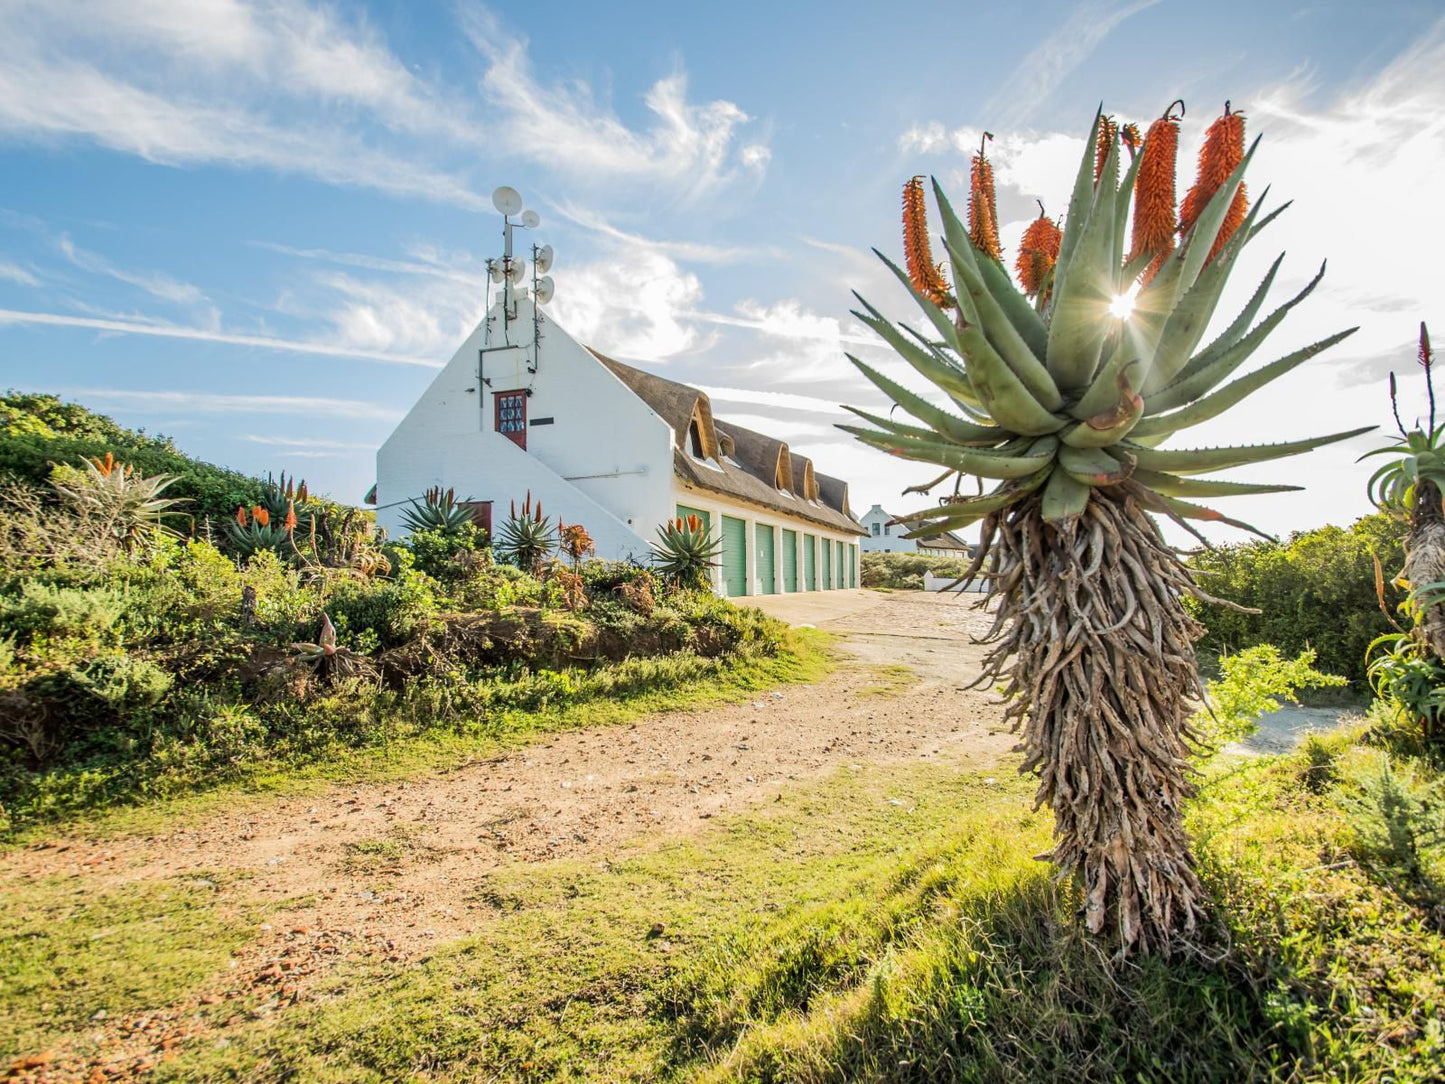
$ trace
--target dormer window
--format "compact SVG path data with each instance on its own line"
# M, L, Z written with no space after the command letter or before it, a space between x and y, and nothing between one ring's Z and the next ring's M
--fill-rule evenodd
M689 450L693 458L704 461L707 457L699 424L695 417L690 424L688 432Z

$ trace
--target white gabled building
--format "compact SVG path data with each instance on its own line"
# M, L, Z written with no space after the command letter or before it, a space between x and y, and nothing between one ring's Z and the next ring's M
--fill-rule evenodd
M648 560L659 525L680 515L699 514L723 546L713 585L722 595L737 596L858 586L859 541L867 533L849 511L847 483L817 472L809 459L791 453L786 443L712 417L708 396L700 391L604 357L574 340L519 290L493 307L377 452L377 521L395 535L405 533L401 516L410 501L436 485L478 504L479 519L500 525L510 503L530 492L548 516L587 527L602 558Z
M905 538L908 527L892 524L894 516L875 503L859 520L865 532L861 545L862 552L884 552L917 553L929 555L972 557L972 547L956 533L951 532L915 539Z

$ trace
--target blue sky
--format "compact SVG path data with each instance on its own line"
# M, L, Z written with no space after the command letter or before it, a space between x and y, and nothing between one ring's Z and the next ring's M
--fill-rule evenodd
M897 492L927 473L861 447L833 428L839 402L878 405L841 357L845 348L890 368L888 357L848 315L852 288L901 316L907 304L867 250L898 251L898 191L911 173L932 173L957 193L979 130L992 129L1005 246L1017 239L1040 197L1057 213L1095 106L1145 123L1178 96L1188 101L1180 185L1188 183L1200 133L1229 97L1265 139L1251 181L1296 204L1248 253L1221 310L1230 317L1281 248L1289 254L1276 289L1285 297L1329 257L1327 282L1277 333L1261 363L1347 325L1362 326L1356 337L1202 432L1209 443L1272 440L1387 420L1383 373L1408 370L1417 321L1434 318L1445 338L1441 177L1445 175L1445 10L1439 2L1277 4L1107 0L1029 4L509 5L210 0L0 0L0 386L58 391L133 425L171 434L190 453L252 472L297 471L339 498L357 500L373 480L373 450L482 313L484 259L500 246L490 190L511 183L544 218L536 237L557 249L555 317L582 341L712 391L716 413L775 433L853 483L853 503L907 511ZM1309 493L1233 501L1232 511L1275 532L1349 519L1365 510L1362 469L1352 463L1370 440L1237 475L1303 481Z

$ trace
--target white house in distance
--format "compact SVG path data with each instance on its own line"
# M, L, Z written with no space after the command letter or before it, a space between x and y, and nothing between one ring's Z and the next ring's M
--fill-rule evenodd
M903 537L909 528L890 524L894 516L875 503L859 520L866 533L861 543L863 552L896 552L943 556L972 557L972 547L956 533L948 532L917 539L910 539Z
M857 587L859 541L867 534L849 511L847 483L821 473L781 441L713 417L706 393L612 360L576 342L522 290L511 286L474 330L377 452L377 521L395 535L406 533L401 516L410 502L435 485L476 503L483 525L501 524L511 501L530 492L547 516L586 526L601 558L648 560L658 527L676 516L699 515L722 546L713 586L721 595L736 596Z

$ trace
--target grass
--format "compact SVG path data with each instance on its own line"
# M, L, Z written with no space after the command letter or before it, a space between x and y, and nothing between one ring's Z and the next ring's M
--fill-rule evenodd
M192 1045L156 1072L166 1081L828 1081L1131 1081L1423 1082L1436 1079L1445 1044L1445 938L1427 912L1360 851L1355 807L1385 755L1346 736L1326 735L1300 754L1215 765L1190 813L1202 873L1218 916L1209 955L1169 962L1145 959L1115 969L1072 922L1076 901L1032 856L1048 848L1048 818L1031 812L1028 781L956 773L940 766L850 768L741 815L714 820L703 834L633 850L606 862L564 861L508 866L477 880L473 933L398 971L356 964L333 974L309 1001L283 1014L229 1028L223 1041Z
M899 664L889 664L881 666L871 667L870 671L877 677L879 683L863 687L857 692L857 696L870 697L892 697L902 695L919 682L920 678L910 666Z
M193 875L145 884L128 884L97 891L67 877L7 886L0 903L0 1065L17 1055L45 1049L61 1038L84 1030L97 1013L114 1016L171 1002L225 969L231 950L246 940L258 906L234 902L245 888L215 875Z
M647 683L628 680L625 688L610 687L604 669L570 699L534 709L511 708L494 711L483 728L440 729L362 749L337 747L331 756L303 764L264 762L237 779L166 797L67 815L23 827L0 837L0 852L67 832L107 838L158 831L177 818L201 817L216 809L323 791L338 782L379 782L409 779L457 769L535 739L538 735L572 729L615 726L648 714L747 700L774 686L818 681L837 665L829 634L812 629L788 629L783 650L772 656L755 655L725 659L702 659L692 656L637 660L652 675Z

